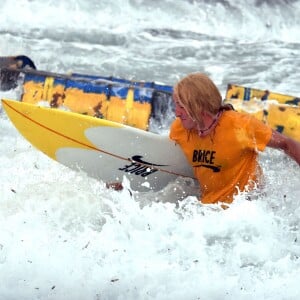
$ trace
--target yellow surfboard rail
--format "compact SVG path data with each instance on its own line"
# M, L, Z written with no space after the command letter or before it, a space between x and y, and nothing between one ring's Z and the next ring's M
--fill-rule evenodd
M19 110L21 102L7 99L1 99L7 114L21 134L36 147L53 159L56 160L56 155L57 149L65 147L73 147L98 151L97 147L88 140L84 134L85 129L94 127L97 120L92 121L84 115L77 114L76 118L76 122L80 123L81 131L74 131L74 113L70 112L64 112L64 118L61 117L61 110L52 110L50 115L47 108L29 103L22 103L22 107L23 111ZM121 128L122 124L117 123L102 119L98 126L107 126ZM51 124L51 128L50 126L46 124Z

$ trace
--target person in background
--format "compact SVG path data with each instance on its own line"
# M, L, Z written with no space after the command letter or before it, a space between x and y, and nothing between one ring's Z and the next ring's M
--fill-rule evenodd
M28 57L24 55L19 55L17 56L8 56L0 57L0 90L5 91L12 89L16 87L20 72L16 70L23 69L36 69L36 67L33 61Z
M231 203L238 191L249 191L261 185L262 171L258 162L258 151L262 151L269 147L282 150L300 165L300 143L275 131L249 114L236 112L230 104L223 105L221 95L217 87L209 77L201 73L193 73L183 78L175 85L173 95L176 119L171 125L169 137L181 147L189 162L193 167L195 176L199 182L201 190L201 202L205 204L221 203Z

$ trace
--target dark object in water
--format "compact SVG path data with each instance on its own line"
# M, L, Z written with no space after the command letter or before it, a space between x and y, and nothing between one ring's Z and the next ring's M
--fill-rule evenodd
M19 72L16 72L16 70L21 69L36 69L36 67L33 61L28 57L24 55L20 55L18 56L12 56L0 57L0 90L5 91L12 89L17 87L20 74Z

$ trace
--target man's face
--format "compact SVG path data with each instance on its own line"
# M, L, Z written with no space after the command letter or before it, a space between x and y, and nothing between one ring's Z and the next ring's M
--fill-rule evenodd
M176 93L173 93L173 100L175 104L175 114L181 121L184 128L189 129L193 129L197 127L196 121L193 120L189 115L186 110L183 106L179 98Z

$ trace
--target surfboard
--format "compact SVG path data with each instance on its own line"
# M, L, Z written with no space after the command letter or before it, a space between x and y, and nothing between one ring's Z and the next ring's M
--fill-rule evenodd
M2 99L2 105L11 121L18 130L31 144L54 160L66 166L79 171L84 171L90 176L106 182L122 181L124 175L128 178L132 189L138 191L159 191L177 178L185 178L189 181L195 181L192 169L180 148L166 136L153 133L110 121L80 114L31 104L13 100Z
M229 100L232 99L240 99L245 101L245 102L249 101L258 100L264 101L269 100L275 100L280 104L282 104L300 106L300 97L296 97L291 95L287 95L273 92L268 90L264 90L248 87L233 84L229 84L228 83L226 92L225 99Z
M230 84L229 84L227 88L225 103L231 103L236 110L242 112L249 113L269 126L273 129L300 142L300 98L294 96L275 93L268 90L262 90Z
M109 76L110 77L72 73L68 74L62 74L45 71L29 69L23 69L1 68L1 61L0 64L0 90L7 80L12 79L12 86L16 87L17 81L22 87L21 101L34 104L38 104L41 101L47 101L50 107L57 108L65 107L71 111L97 117L120 123L141 129L148 130L150 118L159 123L165 119L165 113L173 106L172 95L173 86L152 82L130 80Z

